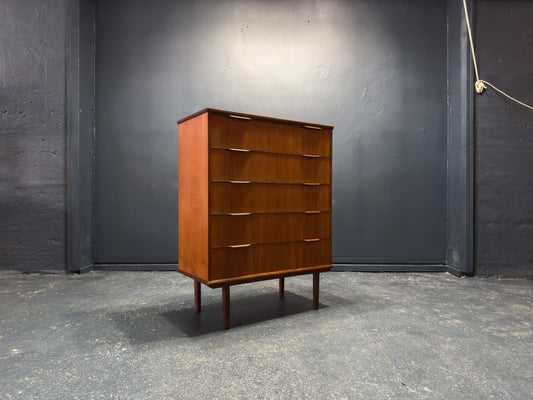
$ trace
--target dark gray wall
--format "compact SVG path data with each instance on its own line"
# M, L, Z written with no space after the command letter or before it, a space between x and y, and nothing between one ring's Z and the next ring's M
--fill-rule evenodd
M24 271L65 270L65 118L64 113L66 84L65 73L68 19L65 1L3 0L0 9L0 268ZM513 105L493 91L476 97L476 268L478 274L489 275L532 277L532 260L531 245L533 241L531 175L532 118L530 112ZM531 27L532 3L528 1L503 1L476 1L475 21L479 60L483 77L515 95L531 102ZM183 111L171 109L173 130L174 119L204 106L192 89L186 90L187 80L176 86L181 89L180 95L191 100ZM197 80L207 79L201 89L212 98L211 106L223 106L217 100L222 93L207 90L216 84L200 73ZM287 117L295 116L281 113L268 99L256 104L255 112L261 112L270 104L269 113ZM331 122L328 115L305 112L299 118L320 122ZM330 79L326 66L316 69L316 74L326 82ZM315 108L319 105L330 92L318 92ZM343 72L346 82L350 83L354 73ZM243 34L247 33L245 21L238 21ZM281 78L275 82L283 93L284 82ZM244 103L236 100L233 108L241 109ZM245 75L239 81L241 85L247 82Z
M67 32L66 28L67 14L65 0L3 0L0 4L0 269L28 271L65 270L65 196L65 95L66 91L65 66Z
M335 263L394 264L445 264L446 253L447 121L447 1L322 1L306 0L250 2L234 1L108 0L96 2L96 161L95 256L98 263L175 263L177 258L177 135L176 120L203 108L212 107L334 125L333 202L333 258Z
M514 104L490 88L486 93L476 96L475 130L476 140L476 270L478 274L533 278L533 111ZM517 98L533 105L533 1L477 1L476 14L476 41L481 77Z

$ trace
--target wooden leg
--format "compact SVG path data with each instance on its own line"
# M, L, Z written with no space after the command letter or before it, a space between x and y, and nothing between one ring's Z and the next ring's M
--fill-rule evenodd
M313 273L313 309L317 310L319 307L319 274L320 273L317 272Z
M223 322L224 328L225 330L229 329L230 325L230 286L223 286L222 289L222 294L223 316Z
M279 293L280 297L283 297L284 295L284 278L282 277L283 278L279 278Z
M194 281L194 288L195 304L195 308L197 313L200 313L201 311L201 283L198 281Z

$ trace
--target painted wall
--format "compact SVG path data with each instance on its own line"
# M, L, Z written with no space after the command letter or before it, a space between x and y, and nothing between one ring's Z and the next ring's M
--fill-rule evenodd
M3 0L0 4L0 269L31 271L65 271L65 198L66 194L65 177L65 95L66 89L65 70L66 42L67 38L66 25L67 17L66 0Z
M0 268L24 271L65 270L65 90L65 59L67 15L66 1L3 0L0 6ZM512 104L492 91L476 98L476 269L478 274L488 275L532 277L533 254L531 249L533 240L532 191L532 113ZM518 97L531 102L533 79L531 74L532 56L531 20L533 3L529 1L477 0L475 4L476 40L480 66L483 77ZM191 111L201 104L191 104Z
M476 274L533 278L533 111L514 104L493 90L475 96L476 176ZM481 0L476 2L476 40L481 78L529 104L533 105L533 2L516 0L502 1Z
M238 1L104 0L96 1L96 73L95 260L100 263L175 263L177 258L177 135L176 120L207 107L334 125L333 146L333 263L386 264L444 264L446 248L447 89L446 50L447 18L446 1L330 1L296 0L249 2Z

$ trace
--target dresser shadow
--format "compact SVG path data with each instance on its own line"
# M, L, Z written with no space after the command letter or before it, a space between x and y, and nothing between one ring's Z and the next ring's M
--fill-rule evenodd
M312 298L303 297L286 290L284 296L280 297L276 291L272 293L231 298L230 303L230 330L238 328L302 313L314 311ZM188 308L165 312L161 315L169 322L179 328L185 336L195 337L223 330L223 319L222 300L218 303L211 303L203 305L200 313L196 313L195 308ZM321 308L328 307L321 304Z

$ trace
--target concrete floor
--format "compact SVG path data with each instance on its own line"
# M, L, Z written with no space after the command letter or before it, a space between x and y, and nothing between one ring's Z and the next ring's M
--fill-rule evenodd
M533 399L533 281L457 278L447 274L385 274L332 272L321 275L321 309L312 311L312 279L311 275L285 279L285 299L279 300L276 280L231 287L231 330L222 330L221 291L203 287L203 313L195 314L191 280L175 272L95 272L83 275L27 275L2 272L0 276L0 399L235 399L299 399Z

